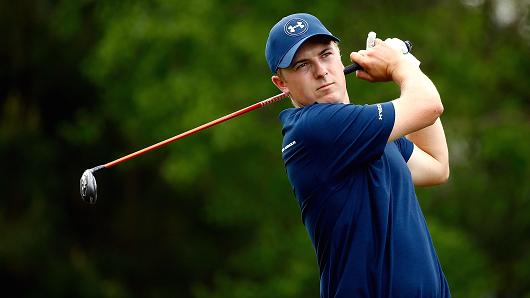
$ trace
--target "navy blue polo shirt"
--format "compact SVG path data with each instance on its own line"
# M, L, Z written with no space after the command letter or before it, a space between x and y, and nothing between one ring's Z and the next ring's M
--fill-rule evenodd
M449 289L437 256L423 215L417 200L410 172L406 164L412 153L414 145L404 137L387 144L394 122L395 115L393 104L389 102L374 105L334 104L315 104L302 108L284 110L280 114L283 135L282 154L288 177L301 210L302 219L314 246L320 271L320 297L450 297Z

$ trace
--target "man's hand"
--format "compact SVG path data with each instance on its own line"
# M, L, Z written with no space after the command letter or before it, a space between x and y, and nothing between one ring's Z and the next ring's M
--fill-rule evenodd
M384 42L388 45L401 51L409 62L418 67L420 66L421 62L409 52L409 48L408 48L406 43L401 40L397 38L386 38Z
M372 82L382 82L389 81L394 79L394 74L397 69L409 66L402 52L377 38L375 41L375 46L366 50L351 53L350 57L352 61L360 65L365 70L360 70L356 72L356 77Z

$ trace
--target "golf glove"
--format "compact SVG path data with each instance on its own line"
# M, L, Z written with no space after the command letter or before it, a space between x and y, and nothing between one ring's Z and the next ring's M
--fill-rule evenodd
M417 67L419 67L421 62L414 56L409 52L407 47L405 43L401 40L397 38L387 38L384 42L386 43L393 48L399 50L404 54L406 59L411 63Z
M393 48L394 48L402 52L405 56L408 61L414 65L418 67L420 67L419 66L421 62L409 52L407 47L405 43L401 40L397 38L387 38L384 42L386 43ZM376 33L374 32L369 32L368 35L366 42L366 50L375 46Z

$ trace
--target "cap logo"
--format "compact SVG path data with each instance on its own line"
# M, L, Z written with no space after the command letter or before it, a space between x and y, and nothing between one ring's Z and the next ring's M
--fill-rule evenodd
M298 36L305 33L308 29L309 25L308 24L304 19L298 18L295 18L291 19L286 23L284 27L284 31L287 35L292 36Z

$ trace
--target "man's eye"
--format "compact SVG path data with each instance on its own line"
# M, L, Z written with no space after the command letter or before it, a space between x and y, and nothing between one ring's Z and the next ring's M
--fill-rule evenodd
M301 64L296 64L298 65L294 68L297 70L304 68L306 65L307 67L307 63L299 63Z
M322 57L325 58L331 55L333 53L329 52L324 52L326 53L322 54Z

